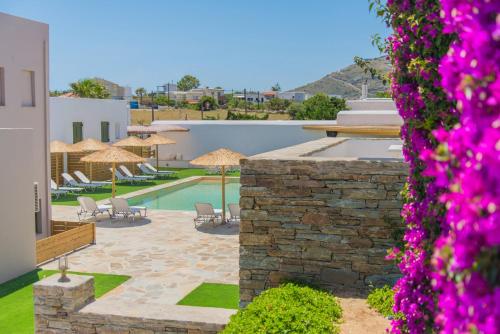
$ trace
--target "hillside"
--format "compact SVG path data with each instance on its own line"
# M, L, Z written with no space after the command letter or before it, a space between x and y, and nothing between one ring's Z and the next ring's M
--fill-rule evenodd
M345 98L352 99L358 99L361 94L361 89L362 83L366 80L368 80L368 92L369 97L374 97L377 92L387 91L388 87L384 87L381 80L371 78L370 74L365 74L361 68L354 64L352 64L338 71L329 74L318 80L292 90L303 91L313 94L321 92L323 93L339 95ZM384 57L381 57L370 60L370 65L385 74L389 72L390 68L389 62Z

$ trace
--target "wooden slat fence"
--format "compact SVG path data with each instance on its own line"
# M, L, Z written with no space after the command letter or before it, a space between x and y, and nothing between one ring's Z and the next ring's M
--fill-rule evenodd
M88 224L89 223L84 222L68 221L56 221L52 220L51 223L51 235L53 235L61 233L72 229L78 227Z
M56 173L56 154L60 155L59 156L58 160L59 170L59 174L63 173L63 163L64 159L63 154L59 153L52 153L51 156L51 178L56 182L57 182ZM60 185L62 184L63 180L61 176L60 175L59 180Z
M86 245L95 243L95 223L85 223L84 225L77 227L71 229L46 238L42 239L36 241L36 259L38 264L72 251Z

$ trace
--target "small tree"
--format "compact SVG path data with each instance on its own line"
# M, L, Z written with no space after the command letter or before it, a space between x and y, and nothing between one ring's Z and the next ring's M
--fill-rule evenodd
M202 96L200 99L199 103L198 101L198 106L199 110L204 111L213 110L217 108L218 104L216 100L213 97L209 96Z
M161 106L171 106L175 105L175 101L172 100L167 97L168 96L162 95L156 95L154 101L155 99L155 103Z
M271 90L277 92L281 91L281 88L279 83L276 83L275 85L271 87Z
M268 110L281 111L282 111L286 110L291 103L291 101L285 99L277 98L273 98L266 102L266 106Z
M339 111L348 109L345 100L341 98L330 97L323 93L319 93L310 98L303 103L304 109L297 112L294 119L301 120L335 120Z
M140 87L135 90L136 97L137 96L139 96L139 101L141 105L143 102L143 97L146 93L146 89L142 87Z
M194 88L198 88L200 85L200 81L195 77L191 75L186 75L180 79L177 83L177 88L181 91L186 91L190 90Z
M296 116L299 114L304 112L305 110L304 103L294 102L287 108L287 111L290 116L292 119L296 119Z
M70 85L72 92L80 97L85 98L93 98L102 99L109 98L111 94L109 92L105 87L105 86L93 79L82 79L72 83Z

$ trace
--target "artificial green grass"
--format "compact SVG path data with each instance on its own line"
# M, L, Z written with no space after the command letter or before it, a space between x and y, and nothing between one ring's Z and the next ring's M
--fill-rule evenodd
M176 304L180 305L195 306L210 307L230 309L238 309L239 299L239 286L231 284L203 283L187 295L180 301Z
M54 270L39 270L39 269L27 273L4 283L0 284L0 333L17 333L21 334L34 332L34 322L33 283L58 272ZM129 276L92 273L86 273L70 272L74 274L89 275L94 276L95 290L95 296L98 298L129 279Z
M131 184L125 183L118 183L116 186L116 194L117 196L136 191L162 184L193 176L203 176L207 175L207 171L205 169L191 168L161 168L161 170L168 170L178 172L173 175L162 179L158 179ZM92 198L97 201L112 197L111 196L111 186L106 186L95 191L88 191L84 193L84 195ZM78 206L77 197L81 195L72 194L68 194L58 198L52 197L52 205L61 205ZM229 176L237 176L240 174L233 171Z

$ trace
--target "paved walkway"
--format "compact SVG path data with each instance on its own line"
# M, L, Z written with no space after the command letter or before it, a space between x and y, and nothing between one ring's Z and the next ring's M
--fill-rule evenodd
M117 219L110 220L103 216L96 226L97 244L84 248L69 255L70 271L77 271L131 275L131 279L102 298L108 301L138 304L175 304L198 285L204 282L216 282L238 284L239 257L238 234L238 227L219 226L215 228L207 226L196 230L193 225L194 212L149 210L147 218L125 221ZM75 220L77 208L68 206L52 206L52 215L54 220ZM58 264L54 261L42 266L46 269L54 269Z

